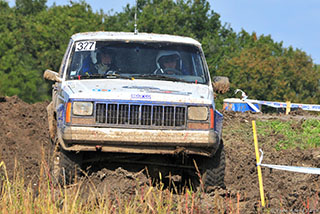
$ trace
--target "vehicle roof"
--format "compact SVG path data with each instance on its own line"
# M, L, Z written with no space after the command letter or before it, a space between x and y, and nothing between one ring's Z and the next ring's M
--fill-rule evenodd
M96 40L117 41L128 41L149 42L165 42L180 43L194 45L201 47L201 44L197 41L196 40L189 37L178 36L165 34L143 33L134 34L133 32L112 32L102 31L98 31L96 32L87 32L74 34L71 38L75 41L86 40Z

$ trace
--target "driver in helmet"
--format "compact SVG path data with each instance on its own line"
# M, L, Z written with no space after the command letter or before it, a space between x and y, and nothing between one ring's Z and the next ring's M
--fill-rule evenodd
M175 51L160 51L156 59L157 63L157 68L155 72L153 73L158 74L180 74L181 72L181 58L179 52Z
M115 55L114 51L106 47L103 47L92 53L85 59L84 60L83 65L81 70L80 75L96 75L98 74L103 75L108 74L111 72L115 72L118 70L115 64Z

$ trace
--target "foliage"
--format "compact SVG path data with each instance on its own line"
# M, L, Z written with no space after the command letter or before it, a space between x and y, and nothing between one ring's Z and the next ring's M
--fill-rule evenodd
M21 15L26 15L35 14L42 11L46 9L46 6L47 0L15 0L16 6L16 10L17 12L23 14Z
M84 3L75 3L65 6L57 6L47 9L43 6L41 11L27 13L21 12L19 8L30 7L34 8L34 6L23 5L31 2L28 1L16 1L16 8L11 8L4 6L5 10L0 15L0 32L0 59L0 73L1 77L0 82L0 93L4 94L8 96L17 95L25 101L30 102L34 102L49 99L50 91L50 85L43 80L42 73L45 69L49 68L58 71L60 63L71 35L78 32L91 31L102 29L102 15L93 13L90 6ZM30 1L35 5L43 1Z
M283 47L282 42L278 43L274 42L271 37L262 35L257 37L255 33L250 34L244 30L236 34L230 26L221 23L219 14L210 9L209 3L205 0L138 0L137 7L128 5L120 13L93 12L90 6L84 1L77 3L70 1L69 5L46 7L47 0L16 0L16 6L11 8L5 0L0 0L0 93L10 96L16 95L28 102L42 101L50 97L50 84L42 79L42 73L47 68L58 71L60 63L71 35L78 32L103 30L110 31L125 31L134 32L134 15L137 10L137 23L139 32L162 33L194 37L201 42L204 50L211 75L220 75L229 77L231 84L231 89L228 94L218 97L220 107L224 97L234 97L233 90L239 88L245 91L251 98L284 101L289 100L293 102L320 103L320 67L313 64L311 57L301 50Z
M233 57L225 61L223 65L217 69L217 73L226 75L232 79L231 87L234 89L239 88L247 92L251 99L252 98L263 100L286 101L310 103L315 103L319 102L319 85L320 73L315 68L310 57L300 50L294 50L291 48L283 48L281 43L274 43L270 36L263 36L254 40L256 34L245 36L249 38L253 38L249 45L243 47L241 51Z

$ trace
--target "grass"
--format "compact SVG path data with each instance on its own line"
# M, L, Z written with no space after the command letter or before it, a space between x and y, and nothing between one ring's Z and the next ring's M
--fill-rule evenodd
M298 147L302 149L315 148L320 146L320 121L316 119L309 119L305 120L297 121L292 120L288 121L275 120L263 121L257 121L258 133L264 136L275 136L277 140L276 147L277 150L296 148Z
M161 181L155 185L146 184L135 188L135 194L130 194L110 193L100 194L96 191L97 187L91 181L89 188L85 188L87 192L84 196L82 191L84 183L80 181L67 187L52 184L48 171L46 162L42 160L38 178L37 186L32 183L26 184L23 178L23 173L19 169L19 165L16 164L13 177L9 178L4 161L0 163L0 213L6 214L13 213L50 213L54 214L59 213L76 214L83 213L88 214L92 213L115 214L133 214L137 213L164 214L169 214L226 213L240 213L239 202L240 194L237 199L229 197L223 198L212 197L200 191L196 192L186 188L182 194L175 194L176 188L171 189L165 188Z

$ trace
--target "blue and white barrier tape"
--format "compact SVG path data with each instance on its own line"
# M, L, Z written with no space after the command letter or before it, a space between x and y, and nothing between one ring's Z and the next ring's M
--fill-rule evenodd
M259 104L268 106L276 108L285 108L287 107L287 103L283 102L279 102L265 101L255 100L247 99L243 100L246 102L247 102ZM300 108L304 110L311 111L320 111L320 105L308 104L291 103L290 108Z
M246 102L250 107L251 108L255 111L253 112L260 112L260 110L254 105L252 104L254 103L250 102L247 98L246 100L243 101Z
M294 172L304 173L311 174L316 174L320 175L320 168L305 167L291 166L281 165L263 164L261 163L263 158L263 152L260 148L261 156L260 161L257 165L274 169L281 170L289 171Z
M266 101L247 99L249 97L240 89L236 89L235 94L239 92L243 93L242 94L242 100L245 102L252 108L257 112L260 112L259 109L253 108L254 105L252 104L259 104L268 106L276 108L285 108L287 107L287 103L285 102L280 102ZM303 110L312 111L320 111L320 105L311 104L307 104L291 103L290 106L290 108L299 108Z

